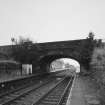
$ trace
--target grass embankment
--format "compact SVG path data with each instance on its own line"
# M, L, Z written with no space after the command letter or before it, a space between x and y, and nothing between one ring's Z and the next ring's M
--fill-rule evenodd
M92 56L91 65L91 76L95 81L97 85L97 90L99 93L100 98L104 104L105 102L105 48L95 48Z

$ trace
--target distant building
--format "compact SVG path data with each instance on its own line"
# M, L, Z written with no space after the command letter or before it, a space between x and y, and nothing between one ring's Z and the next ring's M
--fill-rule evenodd
M69 63L65 63L65 68L71 68L71 65Z
M64 62L61 60L57 60L51 63L51 67L54 71L55 70L64 68Z
M68 63L65 63L65 69L75 70L74 71L76 70L75 66L72 65Z

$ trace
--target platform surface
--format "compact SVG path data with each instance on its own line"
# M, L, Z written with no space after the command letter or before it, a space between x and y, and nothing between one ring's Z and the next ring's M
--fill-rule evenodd
M5 75L0 75L0 83L1 83L13 80L25 78L32 76L34 75L16 75L18 76L9 75L3 74Z
M99 97L98 96L98 92L95 87L93 83L89 77L76 77L73 84L71 91L71 93L70 93L68 98L67 103L66 105L100 105Z

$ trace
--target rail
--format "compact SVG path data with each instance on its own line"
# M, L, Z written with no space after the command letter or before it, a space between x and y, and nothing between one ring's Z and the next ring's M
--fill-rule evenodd
M72 83L72 76L71 78L69 77L70 78L66 77L63 81L61 81L53 88L49 91L35 103L32 105L43 105L41 104L46 105L61 105L61 104L63 100L64 96L66 93L68 89Z

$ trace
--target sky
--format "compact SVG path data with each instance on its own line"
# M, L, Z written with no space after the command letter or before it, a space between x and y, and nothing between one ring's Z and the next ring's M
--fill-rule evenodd
M87 37L90 31L94 32L96 38L98 38L105 39L105 12L105 0L0 0L0 45L6 45L11 44L11 39L12 37L17 38L20 36L29 37L34 41L41 42L60 41L69 40L82 39Z

